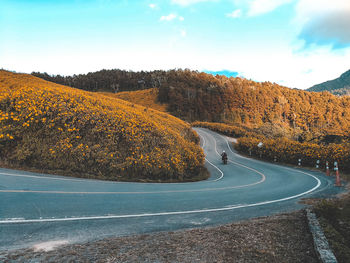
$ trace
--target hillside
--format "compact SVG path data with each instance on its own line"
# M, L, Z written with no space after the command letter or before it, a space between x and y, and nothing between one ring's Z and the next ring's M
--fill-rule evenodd
M159 91L157 88L152 88L148 89L135 91L129 91L114 93L106 92L102 93L103 95L111 97L117 98L131 102L145 107L154 109L159 111L166 112L167 110L168 104L163 103L163 104L159 103L158 99L158 95Z
M314 91L318 92L323 91L328 91L336 95L350 95L350 70L348 70L348 71L344 73L338 78L315 85L312 87L307 90L309 91Z
M167 85L160 86L158 98L160 102L169 104L168 111L176 116L189 121L205 121L244 125L251 128L258 128L268 124L283 128L287 132L309 132L322 135L348 135L350 128L350 97L341 98L325 92L320 93L291 89L268 82L260 83L240 78L229 78L222 76L212 76L207 74L190 71L174 71L168 76Z
M134 93L112 91L108 96L115 96L134 103L162 110L166 109L171 114L187 121L219 122L234 125L242 125L251 129L262 129L264 134L269 130L279 130L282 136L304 141L310 137L319 137L328 136L345 136L349 135L350 117L350 98L341 98L325 92L320 93L291 89L269 82L260 83L242 78L228 78L224 76L207 74L194 71L178 70L143 72L131 72L116 70L108 70L82 75L74 75L74 82L82 85L87 78L92 83L95 78L97 90L103 90L103 83L109 83L109 80L114 78L114 82L108 85L120 87L119 91L127 89L137 89L142 90ZM102 76L109 76L104 82ZM66 81L73 77L64 77Z
M198 144L198 138L187 123L165 113L132 104L122 100L59 85L25 74L17 74L4 71L0 71L0 161L2 165L9 167L29 167L61 174L115 180L145 180L168 181L185 181L203 178L204 155Z

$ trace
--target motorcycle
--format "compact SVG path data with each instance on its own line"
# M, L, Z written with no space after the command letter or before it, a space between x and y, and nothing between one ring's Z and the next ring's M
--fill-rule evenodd
M223 154L222 157L223 164L227 164L228 159L227 154Z

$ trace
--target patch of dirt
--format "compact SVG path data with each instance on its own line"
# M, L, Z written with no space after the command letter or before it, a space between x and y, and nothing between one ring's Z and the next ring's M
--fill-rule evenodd
M150 234L125 237L110 238L83 244L77 244L65 245L51 251L36 251L29 249L0 252L0 262L7 262L270 262L306 262L310 263L318 262L313 246L312 238L308 228L304 210L291 213L259 218L241 222L214 227L172 232L165 232Z

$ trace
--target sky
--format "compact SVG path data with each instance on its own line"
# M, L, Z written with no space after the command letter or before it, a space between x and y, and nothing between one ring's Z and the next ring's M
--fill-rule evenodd
M50 74L72 75L114 68L137 71L165 70L179 68L210 72L238 72L233 74L257 81L270 81L292 88L304 89L324 81L336 78L346 71L350 69L350 0L344 0L55 0L0 0L0 68L27 73L34 71L46 72Z

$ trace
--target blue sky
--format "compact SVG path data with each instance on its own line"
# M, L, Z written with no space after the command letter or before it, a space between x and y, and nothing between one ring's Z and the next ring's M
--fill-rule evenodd
M270 81L294 88L306 88L323 81L335 78L350 68L350 2L346 0L164 0L46 0L0 0L0 68L30 73L36 71L67 75L114 68L138 71L143 70L186 68L202 71L233 71L244 77L258 81Z

